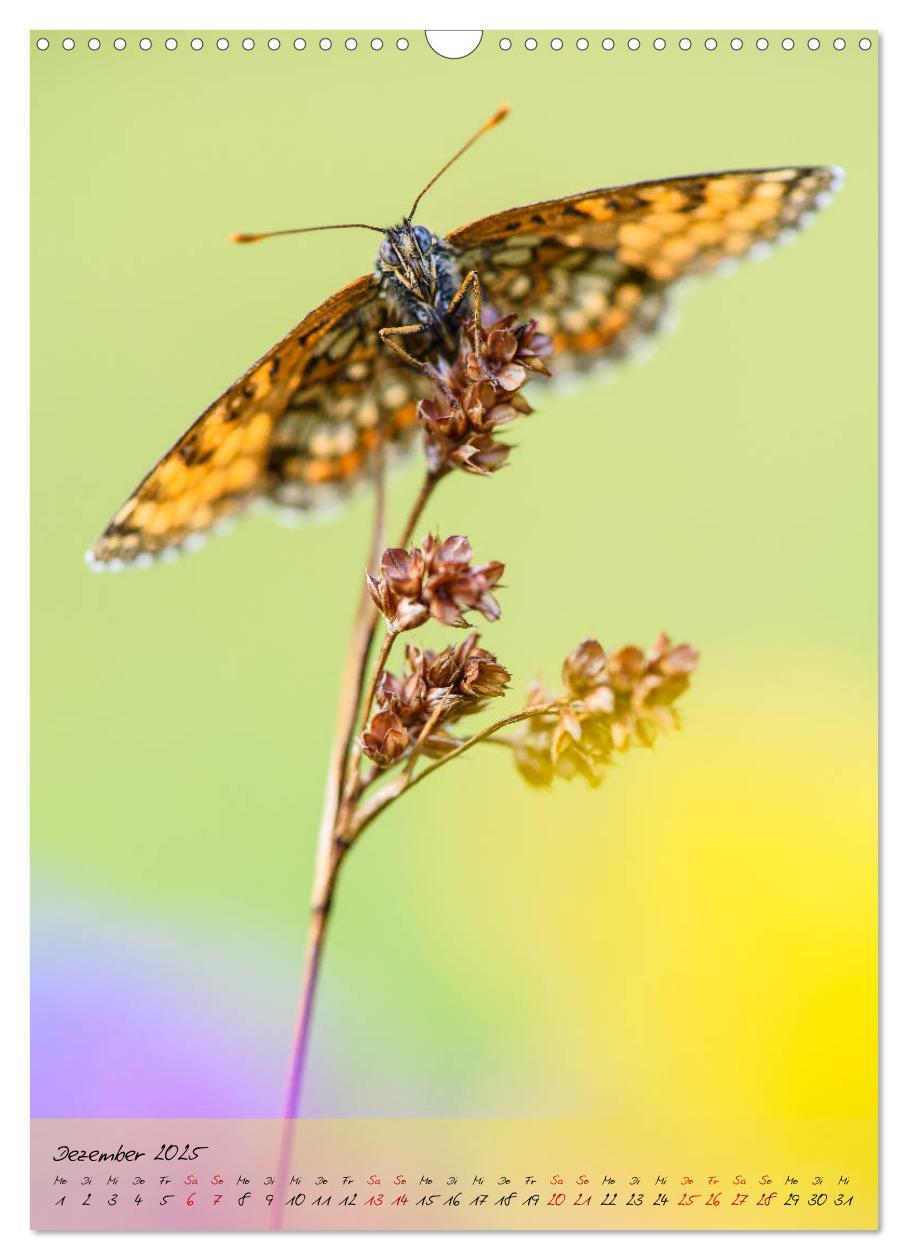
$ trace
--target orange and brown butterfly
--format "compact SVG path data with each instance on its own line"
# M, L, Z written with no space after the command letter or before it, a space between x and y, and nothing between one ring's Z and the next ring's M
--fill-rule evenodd
M428 392L421 366L452 354L459 331L461 303L471 300L536 321L553 342L552 369L555 376L624 355L660 322L671 286L680 279L767 248L802 225L830 196L842 177L838 169L822 166L726 171L600 189L500 212L440 236L413 221L418 201L455 159L508 113L502 107L428 183L401 224L385 229L357 223L384 236L374 270L345 286L307 316L232 385L195 422L152 469L110 522L86 557L93 567L112 569L173 556L259 499L306 510L336 499L369 475L379 444L392 453L410 445L417 433L416 402ZM235 237L243 242L288 232Z

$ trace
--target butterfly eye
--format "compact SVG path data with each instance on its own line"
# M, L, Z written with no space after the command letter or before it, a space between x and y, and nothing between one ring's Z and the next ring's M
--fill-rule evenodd
M412 233L420 250L423 254L427 253L430 249L432 245L432 233L426 228L422 226L416 226L412 228Z
M380 250L380 257L382 261L389 266L395 266L398 260L397 254L391 241L387 239L383 241Z

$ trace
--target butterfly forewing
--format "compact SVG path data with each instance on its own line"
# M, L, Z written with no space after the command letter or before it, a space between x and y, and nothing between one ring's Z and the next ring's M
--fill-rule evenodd
M536 317L554 342L553 365L556 371L586 367L601 359L625 354L640 336L656 329L666 304L666 289L675 281L747 254L761 244L769 245L785 231L795 229L834 187L839 174L828 167L802 167L699 175L586 192L570 197L508 210L457 229L447 236L466 269L474 268L481 278L485 299L500 311Z
M414 429L417 376L381 350L376 330L389 320L374 276L365 276L345 287L314 311L254 365L201 415L144 479L105 529L88 557L97 565L110 566L165 554L232 517L255 500L268 496L307 509L348 488L367 471L381 426L391 445L408 440Z

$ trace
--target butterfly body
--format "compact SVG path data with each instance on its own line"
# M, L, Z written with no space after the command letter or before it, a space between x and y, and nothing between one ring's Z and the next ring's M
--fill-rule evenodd
M497 213L440 236L406 218L385 232L374 270L351 283L317 307L219 397L156 464L105 529L87 557L94 567L116 568L169 555L260 499L307 511L338 500L369 475L380 443L386 455L407 449L419 433L415 404L432 392L422 367L453 353L462 304L480 299L503 314L535 319L554 345L549 365L556 377L623 356L660 324L674 282L764 249L802 225L830 196L841 176L837 169L819 166L718 172L601 189Z

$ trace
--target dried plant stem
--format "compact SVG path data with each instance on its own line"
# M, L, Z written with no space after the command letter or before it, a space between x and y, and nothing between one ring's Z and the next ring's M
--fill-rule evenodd
M350 803L367 784L359 778L359 761L353 743L361 711L363 691L378 618L363 584L354 618L340 691L336 729L330 757L311 897L311 914L297 1023L284 1102L284 1130L281 1160L289 1159L289 1142L293 1139L290 1122L297 1116L304 1077L319 969L333 896L342 860L348 851L350 839L341 825ZM384 533L385 503L384 459L380 455L375 477L375 503L367 567L376 568ZM401 536L403 545L409 540L431 495L444 473L427 473L406 519ZM371 705L395 636L390 633L385 639L368 688L363 720L367 721Z

